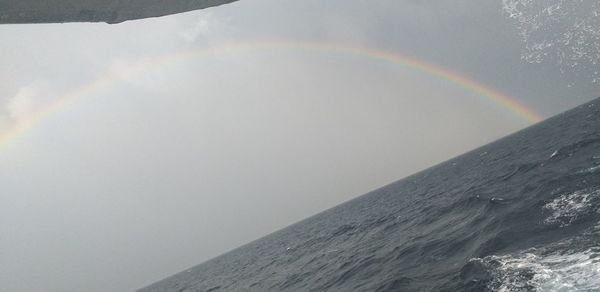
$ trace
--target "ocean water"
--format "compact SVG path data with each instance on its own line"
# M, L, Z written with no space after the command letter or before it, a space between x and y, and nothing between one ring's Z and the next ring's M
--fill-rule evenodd
M600 291L600 98L505 138L364 195L145 288L140 291L324 291Z

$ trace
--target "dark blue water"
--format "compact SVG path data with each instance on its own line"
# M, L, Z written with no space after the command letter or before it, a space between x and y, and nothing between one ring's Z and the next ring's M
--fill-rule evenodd
M269 290L310 291L600 291L600 98L589 103L488 145L362 196L143 289L142 291L262 291Z

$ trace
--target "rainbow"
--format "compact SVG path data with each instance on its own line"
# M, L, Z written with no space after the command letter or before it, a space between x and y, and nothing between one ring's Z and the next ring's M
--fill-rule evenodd
M60 97L43 109L33 112L4 132L0 132L0 147L29 131L46 117L74 104L98 91L108 87L123 79L123 76L135 76L152 70L156 70L166 65L196 58L204 58L218 55L249 51L280 50L298 50L314 52L325 52L350 55L392 64L423 73L444 80L475 93L494 104L511 112L530 123L536 123L543 120L543 116L528 108L516 99L461 75L451 70L439 67L415 58L388 51L381 51L365 47L360 47L334 43L261 40L184 50L159 56L154 56L116 70L110 70L96 79L75 89Z

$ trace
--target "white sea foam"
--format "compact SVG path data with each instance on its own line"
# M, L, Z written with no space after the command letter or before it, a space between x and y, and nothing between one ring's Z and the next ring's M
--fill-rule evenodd
M544 223L549 224L558 224L562 227L568 226L580 217L591 212L596 212L600 211L592 202L600 198L600 189L587 189L585 190L581 190L561 195L545 205L544 209L548 210L552 213L544 219Z
M567 254L559 252L546 255L535 254L535 250L515 256L511 255L501 256L491 256L481 259L473 259L473 261L482 261L486 266L493 267L491 271L493 278L488 285L488 289L501 292L524 291L564 292L569 291L600 291L600 262L597 258L600 254L592 248L581 252Z
M600 72L597 68L600 63L600 56L598 52L600 48L600 3L596 0L546 0L542 1L530 0L502 0L504 14L514 21L524 44L523 59L529 62L538 63L548 60L552 60L557 63L562 71L580 72L589 75L594 83L600 82Z
M580 171L577 173L583 174L592 173L600 170L600 165L595 165L597 166L593 166L589 168Z

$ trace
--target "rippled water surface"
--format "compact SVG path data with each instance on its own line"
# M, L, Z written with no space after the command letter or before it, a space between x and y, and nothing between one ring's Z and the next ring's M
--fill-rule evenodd
M592 102L476 150L389 185L322 213L150 286L142 291L257 291L272 290L305 291L309 290L360 291L600 291L600 99Z

